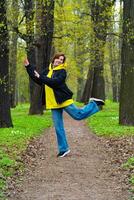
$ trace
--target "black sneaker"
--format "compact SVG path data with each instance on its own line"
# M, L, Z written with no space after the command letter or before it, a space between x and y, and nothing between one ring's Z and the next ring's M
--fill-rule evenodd
M59 153L57 156L58 157L64 157L71 152L70 151L69 149L68 151L64 151Z
M90 98L90 101L95 101L95 102L98 106L105 105L105 102L101 99L94 98Z

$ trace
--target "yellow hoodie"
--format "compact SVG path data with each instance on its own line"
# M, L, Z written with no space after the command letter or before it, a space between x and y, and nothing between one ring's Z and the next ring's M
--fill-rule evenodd
M53 89L46 85L45 86L46 102L46 109L53 109L62 108L67 106L73 103L74 102L73 99L71 99L67 100L60 104L57 104L56 99L55 101L55 96L53 90ZM49 71L47 75L47 77L51 78L54 70L66 69L67 64L66 63L59 65L53 68L51 63L49 66Z

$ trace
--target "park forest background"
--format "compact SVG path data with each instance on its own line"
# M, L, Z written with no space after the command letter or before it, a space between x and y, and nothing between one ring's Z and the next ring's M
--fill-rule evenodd
M10 109L15 107L20 103L30 102L29 114L43 114L44 108L40 103L40 92L41 88L29 78L23 65L26 56L32 65L36 66L37 71L41 72L45 68L47 68L54 53L63 52L67 57L68 70L67 84L74 93L74 99L79 102L88 103L90 97L100 98L104 100L109 99L119 103L119 124L134 125L134 66L134 2L130 0L72 0L6 0L0 1L0 127L8 127L12 126L12 122Z

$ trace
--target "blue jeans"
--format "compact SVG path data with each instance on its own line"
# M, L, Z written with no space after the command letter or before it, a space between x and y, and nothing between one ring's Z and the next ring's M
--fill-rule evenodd
M99 106L98 108L97 104L93 101L89 103L88 104L81 108L79 108L73 104L70 105L66 107L57 109L52 109L52 113L53 121L55 128L57 138L58 148L59 152L67 151L69 148L68 144L64 127L63 114L63 110L67 112L70 116L76 120L81 120L86 118L94 114L99 111Z

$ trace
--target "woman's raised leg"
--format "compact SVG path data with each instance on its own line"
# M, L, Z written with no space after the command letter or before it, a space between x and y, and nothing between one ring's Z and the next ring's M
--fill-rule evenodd
M94 114L100 110L96 103L93 101L89 102L88 104L81 108L78 108L76 105L72 104L64 108L65 111L73 118L77 120L81 120L90 116Z

